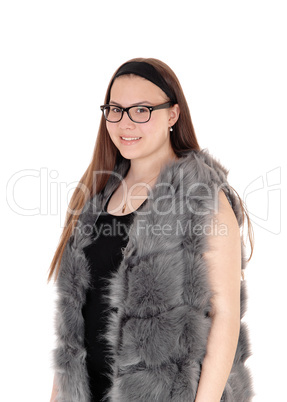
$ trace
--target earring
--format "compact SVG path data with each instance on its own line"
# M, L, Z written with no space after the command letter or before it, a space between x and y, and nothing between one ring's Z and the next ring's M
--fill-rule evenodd
M170 127L170 132L173 132L173 127Z

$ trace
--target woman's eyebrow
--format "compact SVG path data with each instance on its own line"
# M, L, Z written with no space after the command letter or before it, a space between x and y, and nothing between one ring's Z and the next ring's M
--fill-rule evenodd
M146 105L152 105L152 103L148 101L140 101L142 102L137 102L131 105L131 106ZM120 106L122 105L112 100L111 99L109 103L112 104L114 104L118 106Z

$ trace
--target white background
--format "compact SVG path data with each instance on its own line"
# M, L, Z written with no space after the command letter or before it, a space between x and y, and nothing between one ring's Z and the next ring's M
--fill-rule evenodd
M156 57L169 64L179 77L189 104L200 147L206 148L229 169L229 182L246 202L255 232L255 251L246 273L249 295L249 308L246 318L250 331L253 355L248 362L253 374L257 402L286 401L286 303L286 152L287 122L286 1L160 1L18 1L1 1L0 12L0 96L1 164L2 255L1 278L1 401L49 401L52 384L51 351L54 346L54 285L46 283L48 269L58 243L69 198L91 160L100 118L99 105L103 103L105 91L112 74L121 63L133 57Z

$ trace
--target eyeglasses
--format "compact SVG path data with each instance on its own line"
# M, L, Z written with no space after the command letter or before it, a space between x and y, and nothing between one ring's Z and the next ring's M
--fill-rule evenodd
M165 109L173 106L173 102L169 102L155 106L147 106L143 105L133 106L127 108L123 108L119 106L115 105L104 105L100 107L101 111L102 111L105 118L108 122L114 123L118 123L123 117L124 112L126 112L131 120L136 123L145 123L149 121L151 117L151 114L154 110Z

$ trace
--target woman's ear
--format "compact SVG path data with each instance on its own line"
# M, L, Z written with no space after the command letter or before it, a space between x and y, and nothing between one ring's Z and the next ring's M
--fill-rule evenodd
M170 109L169 118L169 125L170 127L174 126L178 119L180 114L180 109L178 104L174 104Z

